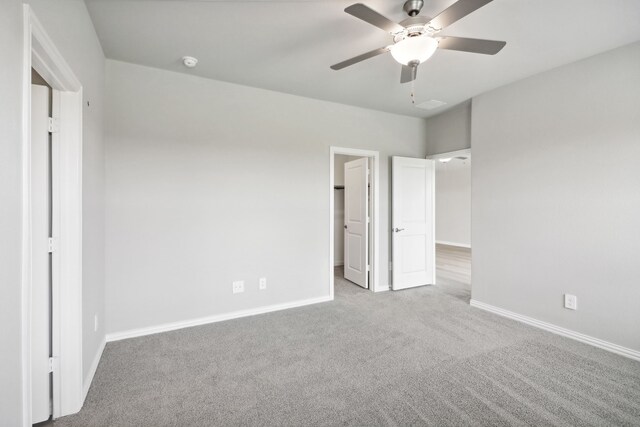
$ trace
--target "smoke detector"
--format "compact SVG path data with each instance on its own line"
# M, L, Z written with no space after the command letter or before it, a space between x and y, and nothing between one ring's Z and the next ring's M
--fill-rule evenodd
M182 59L184 66L186 66L188 68L193 68L197 65L198 61L196 58L189 56L184 56Z

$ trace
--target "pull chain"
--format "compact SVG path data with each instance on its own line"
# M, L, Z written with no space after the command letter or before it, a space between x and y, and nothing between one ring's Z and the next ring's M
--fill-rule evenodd
M412 104L415 105L415 79L411 81L411 91L410 96Z

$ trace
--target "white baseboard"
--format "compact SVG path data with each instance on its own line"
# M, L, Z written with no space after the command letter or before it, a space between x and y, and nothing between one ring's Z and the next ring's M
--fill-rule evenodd
M445 245L459 247L468 248L470 249L471 248L471 244L453 242L436 240L436 244L440 244Z
M98 350L92 362L89 372L84 380L83 387L83 393L82 404L83 406L85 401L92 382L96 372L106 344L106 339L103 338Z
M169 323L160 325L112 333L106 335L106 341L111 342L131 338L143 336L180 329L234 319L272 312L330 301L333 300L333 296L324 296L324 297L302 300L286 303L267 306L253 309L236 311L234 312L182 321Z
M640 361L640 351L631 349L612 343L564 328L526 316L500 308L471 299L470 305L477 308L514 320L569 338L633 359Z

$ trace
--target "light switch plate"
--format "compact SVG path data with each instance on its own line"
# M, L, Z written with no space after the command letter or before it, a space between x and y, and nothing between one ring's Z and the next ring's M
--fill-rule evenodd
M568 309L575 310L577 310L577 297L574 295L569 294L565 294L564 297L564 307Z

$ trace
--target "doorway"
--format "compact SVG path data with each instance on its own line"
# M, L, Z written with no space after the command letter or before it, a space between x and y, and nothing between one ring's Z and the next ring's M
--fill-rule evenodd
M436 267L437 281L443 288L460 297L470 300L471 290L471 150L467 149L435 155L429 158L436 160Z
M379 212L379 153L374 151L335 147L330 147L330 180L329 184L330 196L330 294L333 298L336 282L342 291L350 293L363 291L367 289L374 292L388 289L380 289L378 268L379 250L379 228L378 224Z

